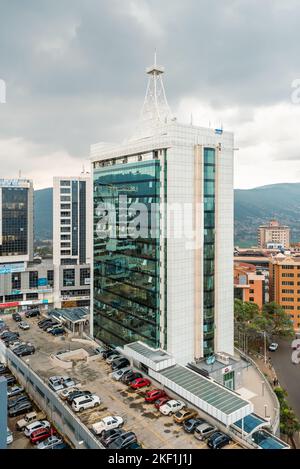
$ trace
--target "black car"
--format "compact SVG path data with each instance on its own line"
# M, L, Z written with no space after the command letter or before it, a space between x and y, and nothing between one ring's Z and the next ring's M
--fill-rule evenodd
M35 347L32 345L26 345L24 346L18 347L12 351L18 356L24 356L31 355L35 353Z
M40 313L38 309L34 309L26 311L25 316L27 318L40 316Z
M19 337L19 333L17 332L10 331L6 331L1 335L1 339L3 340L7 340L6 339L12 336L15 336Z
M6 378L7 382L7 385L10 386L16 383L16 378L12 375L5 375L2 377Z
M227 435L221 432L215 432L208 440L207 442L207 446L212 449L220 449L225 446L227 445L232 441L231 438Z
M136 379L144 377L143 376L142 374L138 372L133 372L133 371L125 375L123 382L126 384L129 384Z
M52 321L49 321L43 324L41 328L44 330L42 331L45 331L50 327L54 326L58 324L57 322L50 320Z
M121 435L117 438L112 441L108 446L108 449L126 449L128 446L137 441L137 440L136 436L134 432L125 432L125 433Z
M84 396L85 395L90 396L92 393L89 391L83 391L80 390L72 392L68 395L67 402L70 404L72 404L73 400L78 397Z
M63 442L53 446L53 447L50 448L52 449L72 449L71 446L66 443Z
M22 320L21 315L18 313L13 313L12 315L12 319L17 322L21 322Z
M17 404L13 407L8 410L8 413L9 417L15 417L15 416L29 412L32 410L32 404L29 402L21 402Z
M38 327L41 327L45 322L50 320L50 318L43 318L45 319L40 319L42 320L38 321Z
M11 344L19 340L19 336L18 336L14 334L15 335L10 335L10 336L5 338L3 341L7 347Z
M109 349L104 351L103 350L102 357L105 359L109 358L111 355L116 354L116 351L111 349Z
M192 418L187 420L183 423L183 426L184 430L188 433L194 433L196 427L206 422L202 419L198 418Z
M8 400L8 408L10 408L14 407L21 402L30 402L28 396L24 394L15 398L12 398Z
M115 371L126 367L130 365L130 363L128 359L124 358L121 358L114 360L111 365L112 370Z
M125 434L125 430L121 429L110 429L112 430L107 430L102 432L100 437L100 441L106 448L110 444L116 439L120 437L124 432Z
M2 375L8 372L9 372L9 370L5 365L1 364L0 365L0 375Z
M51 333L53 336L64 335L66 332L64 328L62 327L58 327L54 329L51 332Z

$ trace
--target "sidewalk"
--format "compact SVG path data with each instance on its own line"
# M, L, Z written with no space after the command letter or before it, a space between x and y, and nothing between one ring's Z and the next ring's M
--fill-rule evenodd
M263 378L253 365L251 365L243 370L243 387L236 390L242 397L252 402L254 407L254 412L264 419L268 419L272 426L276 419L276 401L265 381Z

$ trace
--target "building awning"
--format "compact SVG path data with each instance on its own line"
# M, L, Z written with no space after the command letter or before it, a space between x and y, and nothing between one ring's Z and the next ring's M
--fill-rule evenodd
M244 434L242 435L248 436L262 428L266 427L270 427L270 422L252 413L244 418L234 423L233 427L235 427Z
M149 375L171 390L197 407L221 422L227 426L231 425L236 422L245 417L253 412L253 404L243 399L234 392L222 386L214 381L199 374L183 366L177 365L163 370L159 373L153 372L149 369Z
M74 308L60 309L56 308L58 309L54 309L49 312L49 316L50 316L54 317L63 322L65 321L69 321L69 322L74 324L82 322L85 322L88 318L88 311L83 308Z
M164 351L160 349L153 349L149 347L145 344L138 341L133 343L125 345L124 348L123 353L131 357L135 360L141 363L155 371L159 371L161 370L175 365L175 359L171 355Z

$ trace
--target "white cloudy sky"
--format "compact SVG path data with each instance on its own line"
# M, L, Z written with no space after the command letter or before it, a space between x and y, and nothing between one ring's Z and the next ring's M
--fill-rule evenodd
M235 161L235 187L244 188L280 182L300 182L300 105L293 104L291 98L293 80L300 78L300 1L294 0L42 0L0 0L0 79L5 79L7 86L7 104L0 104L0 177L16 177L20 169L25 177L33 177L36 188L51 186L52 175L73 175L80 172L83 164L88 167L89 144L99 141L121 141L133 131L143 101L146 84L145 67L151 64L154 48L158 49L159 62L166 66L165 84L168 98L174 114L183 122L189 122L192 112L195 125L223 124L224 128L235 132L237 151Z

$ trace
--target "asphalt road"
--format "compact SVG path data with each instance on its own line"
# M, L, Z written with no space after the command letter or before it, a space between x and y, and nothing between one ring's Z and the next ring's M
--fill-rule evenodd
M279 349L275 352L268 352L280 383L280 386L284 388L288 393L288 401L291 406L300 420L300 364L297 365L292 363L291 359L292 351L291 344L292 340L285 341L287 340L278 339Z

